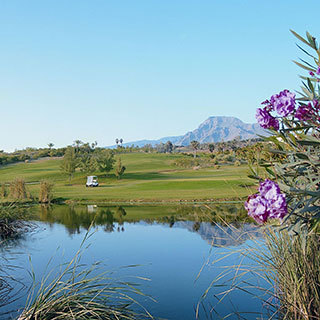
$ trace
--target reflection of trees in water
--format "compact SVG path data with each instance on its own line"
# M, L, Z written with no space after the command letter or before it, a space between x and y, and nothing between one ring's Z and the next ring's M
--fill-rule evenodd
M125 208L120 207L116 207L114 212L109 208L104 208L97 210L93 212L84 207L66 206L41 206L40 215L40 220L51 224L55 223L59 223L64 225L70 234L80 233L82 228L88 230L91 225L96 226L103 226L104 231L109 232L113 232L115 228L114 222L118 222L119 225L123 225L124 221L123 218L126 214ZM120 230L124 231L123 226Z
M92 225L95 226L102 226L105 232L124 231L124 222L128 222L132 223L142 221L147 224L162 223L169 225L172 229L178 221L192 221L191 231L202 232L204 223L206 223L206 229L211 224L213 228L218 223L222 225L232 224L233 227L240 229L244 222L250 221L241 202L238 204L225 204L184 206L168 207L168 215L160 217L144 219L143 214L140 220L138 216L134 221L130 216L128 221L127 211L130 212L130 207L124 208L123 206L103 207L99 208L91 205L87 207L81 206L41 206L40 219L49 223L59 223L64 225L70 234L80 233L82 228L87 229ZM150 212L156 208L150 207Z

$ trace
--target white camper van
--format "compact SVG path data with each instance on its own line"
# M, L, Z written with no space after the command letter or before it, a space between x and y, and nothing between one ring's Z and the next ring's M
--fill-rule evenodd
M99 185L98 181L97 176L88 176L87 178L86 187L98 187Z

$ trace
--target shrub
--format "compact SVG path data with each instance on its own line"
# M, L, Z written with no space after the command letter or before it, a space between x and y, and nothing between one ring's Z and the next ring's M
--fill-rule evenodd
M242 163L238 160L237 159L234 163L235 166L240 166L241 164Z
M191 168L195 166L199 165L199 161L198 160L194 160L193 158L186 157L184 158L180 158L175 160L173 164L178 167L187 168Z
M25 181L22 179L15 179L10 185L10 196L12 199L19 200L29 199L30 198L30 194L28 193L26 188Z
M43 181L40 182L39 202L44 203L49 203L52 201L53 197L53 189L54 185L48 181L43 180Z
M264 260L256 259L262 263L267 278L272 279L276 288L275 297L279 302L279 313L283 319L320 319L320 247L319 243L320 211L320 185L319 181L320 173L320 85L320 48L314 37L307 33L306 39L293 32L296 37L315 52L312 54L301 48L310 58L310 63L304 60L295 63L309 72L308 76L302 76L303 81L302 92L297 99L294 93L288 90L284 90L262 103L262 107L257 109L256 118L261 127L269 130L270 136L264 139L272 145L269 152L276 155L281 154L280 158L274 157L260 161L260 165L264 167L268 178L262 182L258 172L251 167L252 177L260 180L259 194L250 195L245 205L250 216L260 223L264 223L273 218L278 218L281 222L280 232L275 232L267 235L267 243L269 251L266 255Z
M121 178L124 173L126 169L126 167L122 165L121 158L118 158L115 170L115 174L117 178L117 179L121 179Z
M18 207L12 204L8 205L0 205L0 239L4 239L17 236L23 233L33 225L25 220L28 216L27 209Z

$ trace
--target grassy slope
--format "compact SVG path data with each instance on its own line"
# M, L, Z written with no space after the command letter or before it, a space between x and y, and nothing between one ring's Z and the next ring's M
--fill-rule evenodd
M199 170L192 170L180 169L172 165L173 160L180 155L154 154L135 153L121 155L122 162L127 168L122 180L117 180L112 172L105 178L98 173L100 188L85 188L86 174L77 171L70 185L66 176L61 173L59 168L60 160L48 160L29 163L22 163L0 168L0 183L11 181L15 178L19 177L30 183L29 188L34 195L38 194L38 182L42 179L48 179L55 183L54 196L66 199L106 201L117 201L142 200L146 201L167 200L200 200L228 198L237 198L245 196L253 191L240 185L253 183L247 177L247 166L223 166L219 169L208 168Z

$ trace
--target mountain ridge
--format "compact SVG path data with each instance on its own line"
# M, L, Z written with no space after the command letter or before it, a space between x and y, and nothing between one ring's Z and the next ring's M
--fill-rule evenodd
M188 146L192 140L196 140L202 143L229 141L239 137L243 140L255 138L259 135L265 135L266 131L261 128L258 123L246 123L236 117L228 116L210 116L195 129L186 133L185 135L165 137L159 139L149 140L141 140L124 143L123 146L129 146L134 145L140 147L150 143L152 146L169 141L178 146ZM109 146L112 148L117 147L115 146Z

